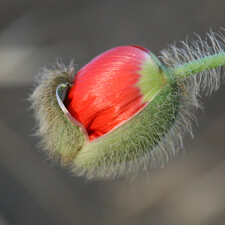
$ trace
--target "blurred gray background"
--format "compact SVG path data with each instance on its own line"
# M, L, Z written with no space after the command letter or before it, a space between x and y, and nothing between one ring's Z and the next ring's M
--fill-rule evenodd
M109 48L121 45L138 44L146 47L157 55L170 44L179 39L183 40L195 32L204 37L206 32L211 28L216 31L221 27L225 27L225 0L203 1L190 0L186 1L174 0L108 0L85 1L79 0L60 1L54 0L0 0L0 137L0 225L87 225L92 224L147 225L225 225L225 85L221 85L220 89L210 97L202 98L204 105L204 112L200 111L195 112L199 123L193 125L195 137L192 141L190 136L185 136L185 149L163 169L157 169L149 172L147 176L143 174L132 182L122 179L111 182L88 182L81 178L74 177L66 170L46 160L41 151L36 148L37 138L33 136L34 123L27 99L33 88L33 81L40 68L61 58L66 65L74 58L78 70L93 57Z

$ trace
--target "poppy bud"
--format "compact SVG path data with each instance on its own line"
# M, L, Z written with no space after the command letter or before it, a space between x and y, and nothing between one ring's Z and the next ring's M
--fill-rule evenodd
M86 173L88 177L106 177L118 176L126 172L128 173L140 165L145 166L150 162L152 167L159 163L163 164L175 152L165 151L165 147L168 142L177 114L180 103L180 87L171 80L169 72L152 53L143 47L135 46L122 46L106 51L95 58L74 75L73 67L67 68L59 64L57 69L46 70L38 86L31 97L39 123L38 133L42 137L42 145L45 149L50 150L50 155L57 155L64 164L72 166L73 171L80 175Z

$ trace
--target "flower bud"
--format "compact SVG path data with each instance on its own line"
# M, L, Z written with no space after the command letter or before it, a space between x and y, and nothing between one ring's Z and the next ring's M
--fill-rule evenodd
M135 46L124 46L114 48L103 53L92 60L73 76L73 70L61 66L57 69L48 71L33 94L32 99L39 123L39 134L43 137L42 142L44 147L51 150L50 152L59 156L65 164L71 165L73 170L78 174L86 173L88 177L100 177L107 178L135 170L141 164L144 168L149 162L153 166L163 162L174 153L165 150L166 145L170 145L170 131L176 129L175 122L181 102L180 87L172 80L168 71L153 54L143 47Z

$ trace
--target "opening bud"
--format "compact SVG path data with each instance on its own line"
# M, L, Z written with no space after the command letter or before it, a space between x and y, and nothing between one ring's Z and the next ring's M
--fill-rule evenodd
M172 153L164 151L165 141L169 136L169 132L172 128L178 111L180 99L180 91L178 85L171 80L169 72L151 52L141 46L120 46L104 52L92 60L73 76L71 68L60 67L59 69L48 71L33 94L32 98L39 118L40 127L46 127L39 129L40 136L44 136L42 141L45 148L58 155L65 164L72 165L72 169L78 174L86 173L88 177L102 177L107 178L120 175L125 172L129 173L140 165L145 167L148 160L153 166L158 164L159 158L163 159L162 164ZM42 109L38 108L39 103L43 105ZM56 92L56 97L52 91Z

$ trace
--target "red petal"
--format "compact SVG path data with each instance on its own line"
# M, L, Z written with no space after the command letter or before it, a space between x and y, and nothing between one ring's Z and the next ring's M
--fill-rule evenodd
M139 88L135 86L139 80L140 76L138 72L146 59L148 50L142 49L142 47L130 46L125 46L114 48L96 57L79 71L74 78L74 84L69 93L66 100L66 107L73 117L85 126L89 136L90 140L97 138L109 132L115 127L131 118L134 114L146 105L141 103L142 99Z

